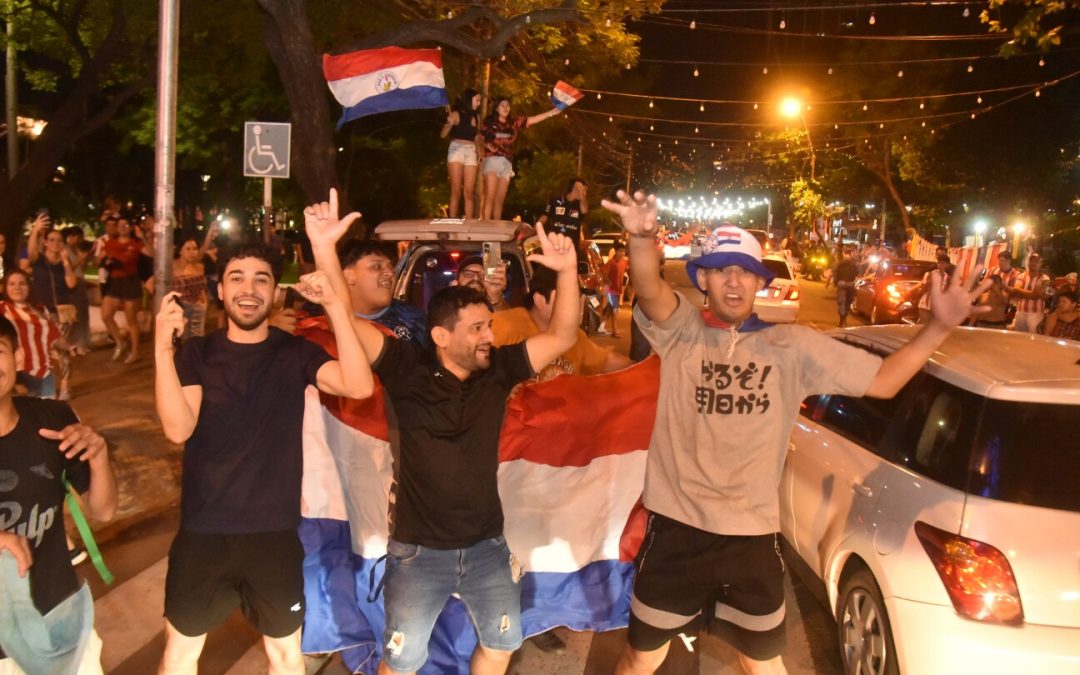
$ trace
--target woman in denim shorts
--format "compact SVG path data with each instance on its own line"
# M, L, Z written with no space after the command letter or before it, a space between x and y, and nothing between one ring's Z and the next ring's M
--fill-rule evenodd
M477 147L478 129L478 117L477 113L481 100L481 95L472 89L465 89L453 107L440 133L441 138L450 138L447 159L450 185L449 218L458 218L462 197L464 202L464 218L475 218L474 201L475 185L478 163Z
M507 192L510 179L514 174L512 167L513 147L520 129L533 125L559 114L561 110L555 108L540 114L528 117L522 116L512 117L510 100L506 98L496 98L493 112L483 121L480 131L483 136L485 157L483 162L484 190L483 219L501 219L503 205Z

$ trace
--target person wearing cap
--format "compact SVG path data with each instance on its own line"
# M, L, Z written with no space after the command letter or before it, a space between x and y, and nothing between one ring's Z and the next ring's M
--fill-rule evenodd
M701 256L686 263L687 276L706 297L705 306L699 307L659 278L654 236L657 230L656 198L639 192L631 196L620 190L617 201L601 203L620 216L630 244L630 272L639 302L634 314L662 362L655 425L649 446L643 502L649 514L647 530L637 561L627 645L615 671L622 675L654 672L663 663L671 638L696 631L707 614L715 631L737 649L742 667L749 673L784 673L784 567L779 548L779 485L790 432L804 397L824 393L892 398L925 363L954 327L982 310L971 305L987 285L954 284L945 289L932 281L933 319L908 344L884 359L803 326L768 324L753 314L755 295L772 280L755 237L733 225L718 226L705 239Z
M1045 316L1045 307L1046 289L1050 283L1049 276L1042 272L1042 260L1040 254L1032 252L1029 256L1026 268L1007 291L1012 299L1016 302L1016 312L1010 330L1032 333L1036 333Z
M469 256L462 259L457 268L457 275L453 285L469 286L483 293L494 311L506 310L510 307L503 294L507 285L507 273L505 265L499 265L491 276L486 275L481 256Z

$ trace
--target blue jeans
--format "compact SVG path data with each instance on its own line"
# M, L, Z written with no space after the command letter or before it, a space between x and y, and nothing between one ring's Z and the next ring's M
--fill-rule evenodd
M19 372L16 376L17 383L23 385L27 390L26 396L50 399L55 399L57 395L57 386L55 374L51 372L42 378L34 377L24 372Z
M483 647L494 650L515 651L522 643L519 575L512 570L516 566L504 538L500 537L481 541L465 549L440 550L390 540L388 544L386 569L384 573L386 625L382 658L393 671L410 672L419 670L428 659L427 647L435 623L450 595L456 592L465 604Z

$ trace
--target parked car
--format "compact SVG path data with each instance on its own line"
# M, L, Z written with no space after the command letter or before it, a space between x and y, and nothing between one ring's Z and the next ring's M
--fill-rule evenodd
M746 231L754 236L758 241L762 248L763 253L780 252L780 246L770 232L760 229L746 229Z
M792 433L781 485L781 529L793 566L825 600L836 618L838 644L846 673L907 673L1054 674L1080 671L1080 491L1075 488L1080 470L1080 344L1034 335L963 327L954 331L919 374L891 401L835 395L806 398ZM894 352L913 339L919 329L909 326L878 326L831 332L834 338L882 355Z
M528 287L530 268L525 258L525 242L518 242L516 238L519 223L509 221L498 221L438 219L434 220L408 220L384 222L376 227L375 234L381 241L408 242L399 257L395 273L394 297L425 310L433 295L448 285L455 278L459 263L468 256L481 256L483 242L500 242L502 260L507 264L507 286L505 297L510 306L521 306Z
M898 260L882 260L871 266L867 275L855 282L852 310L856 313L868 317L871 324L892 323L901 322L901 308L910 290L920 283L926 273L935 267L935 262L905 259Z
M794 323L797 319L800 305L798 282L789 264L781 254L766 254L763 258L763 263L775 276L774 281L757 293L754 305L754 309L760 319L773 323Z
M627 241L625 232L620 231L605 231L592 233L589 239L585 240L585 245L595 245L597 248L603 261L607 260L611 257L614 247L618 244L626 245Z
M589 334L595 333L602 326L602 313L604 301L604 289L605 283L603 271L604 262L598 248L595 244L587 244L581 248L581 254L578 260L579 283L583 301L583 308L581 324L582 329Z

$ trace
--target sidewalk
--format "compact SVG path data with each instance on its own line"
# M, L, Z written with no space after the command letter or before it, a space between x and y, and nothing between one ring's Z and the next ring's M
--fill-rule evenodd
M127 365L111 361L112 347L99 346L87 355L73 360L71 405L82 421L94 427L108 442L111 462L117 477L119 500L116 516L107 524L95 527L95 536L100 541L106 541L122 530L178 504L180 489L182 447L169 442L165 437L154 409L153 344L152 339L144 338L141 343L141 357L135 364Z

